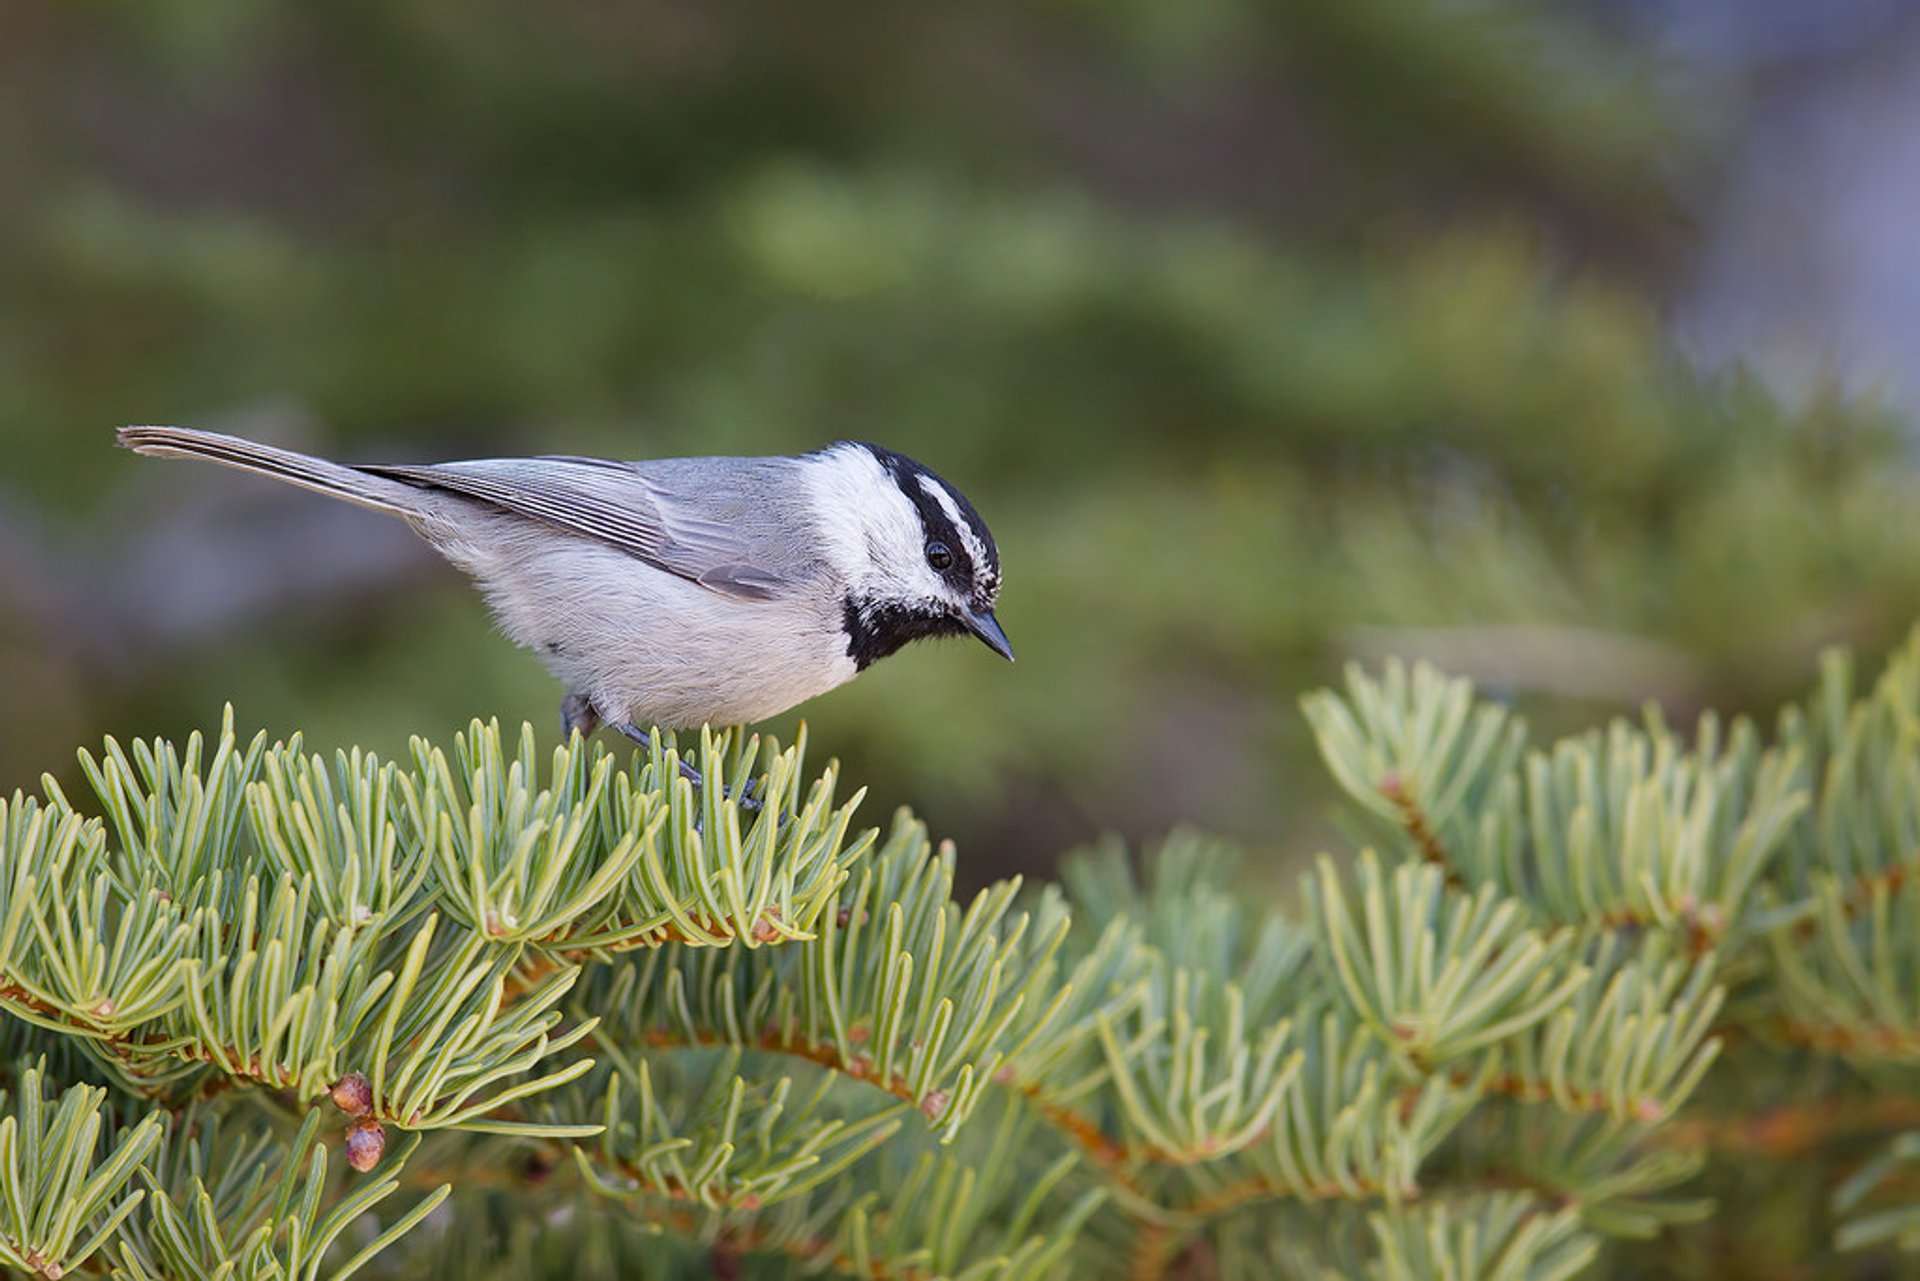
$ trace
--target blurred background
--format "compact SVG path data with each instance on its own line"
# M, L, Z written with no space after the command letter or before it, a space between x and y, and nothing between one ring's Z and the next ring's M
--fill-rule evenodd
M237 431L365 462L553 451L621 456L804 451L841 437L877 439L929 462L975 498L1003 545L1012 669L971 643L916 647L804 709L815 744L872 787L868 820L909 802L961 846L972 879L1031 868L1103 830L1147 835L1185 818L1240 837L1278 869L1327 839L1328 794L1295 703L1352 659L1427 655L1518 702L1548 731L1658 701L1680 718L1706 707L1762 711L1806 685L1819 646L1888 647L1920 613L1911 426L1920 338L1920 12L1899 0L1229 0L776 6L660 0L8 3L0 12L0 791L70 772L76 744L211 726L231 699L243 726L391 752L489 715L556 734L558 686L492 632L479 598L395 522L213 468L135 459L111 447L116 424L163 421Z

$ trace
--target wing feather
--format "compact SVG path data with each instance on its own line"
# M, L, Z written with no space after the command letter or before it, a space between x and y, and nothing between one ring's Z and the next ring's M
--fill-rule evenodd
M408 466L364 466L360 471L457 494L607 545L656 567L724 594L745 599L771 599L787 581L785 576L759 561L733 522L716 518L701 509L717 496L686 493L644 474L635 465L592 459L551 456ZM720 495L720 501L737 504L738 495Z

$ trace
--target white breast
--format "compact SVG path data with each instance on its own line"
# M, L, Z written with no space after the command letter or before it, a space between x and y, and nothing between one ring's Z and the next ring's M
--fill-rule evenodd
M749 723L766 719L845 682L857 673L836 607L825 587L793 598L757 602L724 596L598 543L553 533L508 516L475 521L470 510L456 532L422 526L422 532L451 560L477 579L506 635L536 653L570 690L584 694L609 723L676 728Z

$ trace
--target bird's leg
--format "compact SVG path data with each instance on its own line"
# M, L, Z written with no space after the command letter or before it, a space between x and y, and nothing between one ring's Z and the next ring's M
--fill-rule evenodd
M577 731L583 738L590 737L603 722L588 696L572 691L561 702L561 719L563 736L570 736ZM651 746L649 733L629 723L614 725L619 732L643 747ZM702 776L696 768L683 759L679 763L680 772L697 788L702 784Z
M573 733L578 732L583 740L591 737L600 724L600 717L587 696L578 692L569 692L561 703L561 723L563 737L570 738Z
M761 803L753 793L754 780L750 780L739 798L734 798L732 793L723 789L722 795L730 799L736 799L741 809L748 812L758 812ZM621 733L643 747L650 747L651 741L649 732L630 723L615 726ZM697 789L704 787L703 774L682 756L678 763L679 773Z
M652 744L649 730L640 728L631 723L626 723L614 726L618 731L643 748L649 748ZM703 775L683 757L678 761L679 773L697 789L703 785Z

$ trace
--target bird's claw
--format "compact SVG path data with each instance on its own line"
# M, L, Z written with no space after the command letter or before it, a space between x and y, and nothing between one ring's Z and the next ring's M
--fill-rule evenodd
M757 814L763 806L758 794L760 780L749 778L736 794L733 789L722 786L721 793L723 799L733 801L743 813ZM679 762L679 773L697 790L704 788L704 778L700 771L682 758Z
M758 795L759 779L748 779L737 797L731 789L723 787L721 792L723 799L734 801L743 812L751 814L760 812L763 803ZM698 791L704 789L704 778L702 772L682 756L678 761L678 770L681 777L685 779ZM652 739L649 732L627 723L617 727L622 734L641 746L650 748Z

